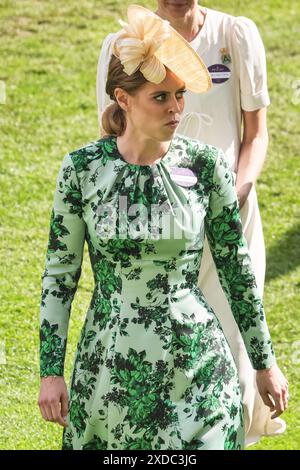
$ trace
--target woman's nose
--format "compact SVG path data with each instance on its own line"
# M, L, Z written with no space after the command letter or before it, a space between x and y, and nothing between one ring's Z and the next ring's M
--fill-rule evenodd
M181 111L181 109L179 101L178 102L177 98L174 98L171 103L169 107L169 113L180 113Z

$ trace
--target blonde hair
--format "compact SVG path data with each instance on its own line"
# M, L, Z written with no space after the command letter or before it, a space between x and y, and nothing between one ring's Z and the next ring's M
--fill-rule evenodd
M105 91L114 102L107 107L102 114L101 119L102 130L101 131L102 136L105 135L113 135L120 136L125 132L126 126L126 113L117 103L114 93L116 88L121 88L129 94L133 96L141 87L147 83L147 81L142 73L138 70L129 76L124 70L121 62L116 56L112 55L109 65Z

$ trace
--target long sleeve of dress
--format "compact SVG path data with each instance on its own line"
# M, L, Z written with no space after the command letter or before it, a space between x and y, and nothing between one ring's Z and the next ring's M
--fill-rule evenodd
M224 291L244 341L247 352L254 369L258 370L271 367L275 361L275 357L261 299L259 295L246 241L243 233L233 175L225 159L224 153L220 150L215 164L209 207L205 220L205 228L210 248L216 267L221 285Z
M64 158L58 174L50 223L49 239L44 272L42 276L42 287L40 311L40 376L57 375L63 375L69 319L73 298L75 294L80 276L85 236L85 225L82 215L82 201L80 188L71 156L67 154Z

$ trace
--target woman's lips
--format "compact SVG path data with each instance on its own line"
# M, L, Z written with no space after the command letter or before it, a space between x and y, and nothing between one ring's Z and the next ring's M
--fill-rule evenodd
M171 121L165 125L168 126L172 128L176 128L178 126L179 122L178 120L173 120L175 121Z

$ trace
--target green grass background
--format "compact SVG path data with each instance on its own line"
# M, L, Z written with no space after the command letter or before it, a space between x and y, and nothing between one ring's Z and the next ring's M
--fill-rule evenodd
M97 60L102 40L109 32L118 30L117 18L125 18L126 6L132 2L121 0L60 0L44 1L32 0L14 1L0 0L0 79L6 88L6 102L0 105L1 251L0 350L0 449L60 449L62 427L42 421L37 404L39 388L38 332L41 277L47 244L50 213L58 169L64 154L98 138L98 130L95 85ZM257 23L267 50L269 85L272 104L269 109L269 123L270 143L267 162L257 185L266 243L268 268L264 304L279 363L290 382L290 407L284 415L287 423L287 432L281 436L263 439L251 449L300 449L299 400L299 306L300 269L299 170L299 111L300 95L296 88L300 80L298 27L299 21L299 3L295 0L245 0L241 1L223 0L203 3L207 6L234 14L248 16ZM76 345L93 286L87 251L85 247L83 271L73 306L70 324L66 366L66 378L68 382ZM154 9L155 1L140 1L140 3Z

